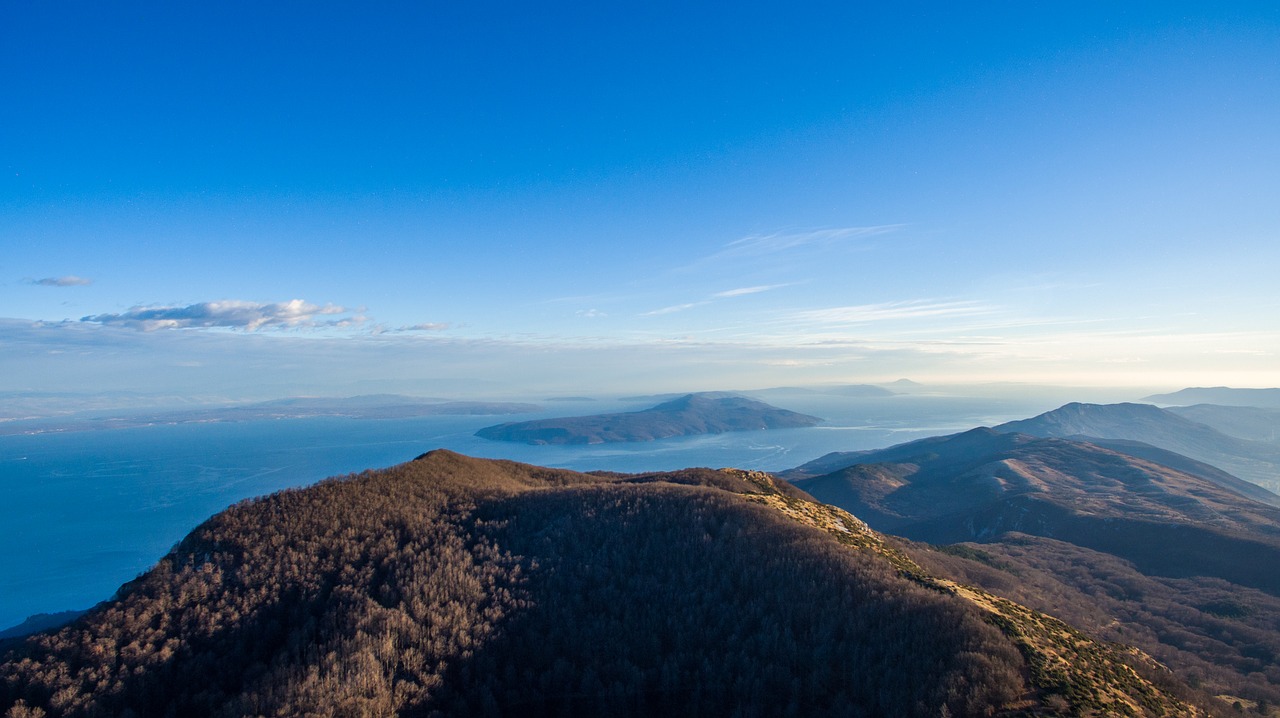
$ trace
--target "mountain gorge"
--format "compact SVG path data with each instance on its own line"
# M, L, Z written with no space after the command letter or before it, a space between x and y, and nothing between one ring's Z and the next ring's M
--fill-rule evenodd
M65 628L10 644L0 668L0 704L20 716L40 709L55 715L652 715L987 715L1012 711L1068 715L1198 715L1198 697L1147 657L1097 643L1063 623L982 591L932 575L857 519L762 473L705 469L650 475L589 475L435 451L395 468L332 480L236 505L197 528L151 571L123 587L118 596Z

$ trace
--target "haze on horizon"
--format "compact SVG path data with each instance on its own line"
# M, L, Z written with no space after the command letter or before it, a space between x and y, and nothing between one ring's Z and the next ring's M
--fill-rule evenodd
M1280 296L1274 274L1280 263L1280 9L1269 3L1188 3L858 7L842 3L722 8L671 3L615 6L391 3L372 8L230 2L194 7L63 2L0 6L0 71L4 80L0 187L0 392L144 391L234 398L392 391L427 395L676 391L911 379L938 382L1012 381L1095 386L1280 386Z

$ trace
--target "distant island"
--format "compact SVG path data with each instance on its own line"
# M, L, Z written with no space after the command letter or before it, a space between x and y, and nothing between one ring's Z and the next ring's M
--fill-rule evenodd
M813 426L821 422L819 418L780 408L741 396L717 393L699 393L684 396L641 411L548 419L500 424L480 429L475 436L493 440L555 445L650 441L669 437L767 429L798 428Z
M787 386L741 392L746 395L768 399L774 397L798 394L809 395L823 395L859 399L867 399L891 397L898 393L880 386L864 384L854 385L822 385L805 387L797 386Z

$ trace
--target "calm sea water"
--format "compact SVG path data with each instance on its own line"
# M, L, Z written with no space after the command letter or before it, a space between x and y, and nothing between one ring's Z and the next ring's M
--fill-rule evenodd
M795 466L832 451L868 449L1032 415L1054 407L1043 400L1000 400L909 396L869 399L800 396L784 406L828 419L824 425L814 428L679 438L654 442L576 447L532 446L484 440L472 435L477 429L512 417L433 417L387 420L321 418L154 426L112 430L0 437L0 629L16 624L33 613L85 608L110 597L122 583L145 571L199 522L237 501L333 476L404 462L430 449L447 448L474 456L507 459L580 470L603 469L630 472L702 466L779 470ZM570 415L642 408L633 404L584 403L562 404L539 416Z

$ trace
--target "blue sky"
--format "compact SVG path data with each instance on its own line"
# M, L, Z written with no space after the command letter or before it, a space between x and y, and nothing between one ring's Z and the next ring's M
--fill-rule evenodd
M1280 385L1280 11L1269 3L746 4L742 5L494 3L214 3L196 7L133 3L8 2L0 6L0 391L142 391L216 398L393 391L433 395L672 391L831 382L1004 380L1087 385Z

